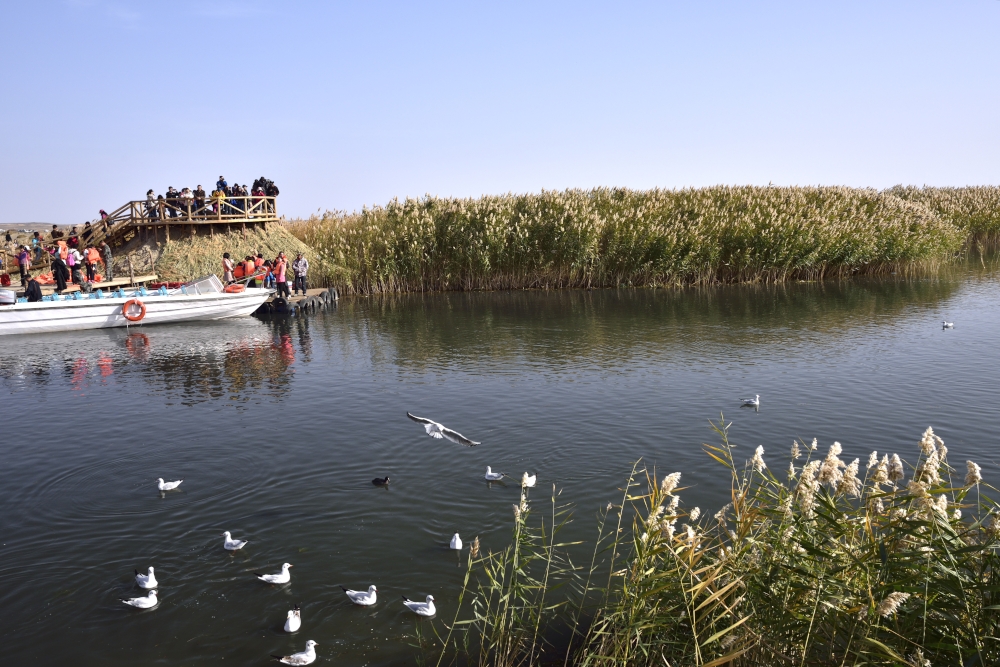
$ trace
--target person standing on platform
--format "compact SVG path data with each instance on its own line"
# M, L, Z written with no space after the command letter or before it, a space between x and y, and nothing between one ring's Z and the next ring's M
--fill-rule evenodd
M81 266L83 262L83 257L76 247L71 247L66 261L71 273L71 278L73 283L79 285L82 283L81 270Z
M301 251L297 255L297 259L293 262L292 267L294 275L294 290L296 294L301 290L301 295L306 296L307 292L307 276L309 264Z
M113 260L111 248L107 243L106 240L101 240L100 244L101 248L101 258L105 267L105 281L110 281L114 279L113 270Z
M18 255L18 263L20 271L21 283L22 287L27 287L29 281L31 262L32 264L31 254L26 246L22 245L20 253Z
M275 277L278 296L284 296L286 299L291 297L288 286L286 273L287 269L287 260L284 252L281 252L275 262L273 272Z
M61 294L67 287L67 282L69 278L69 272L67 266L60 253L59 249L56 249L52 255L51 267L53 276L56 282L56 293Z
M234 265L231 259L230 253L226 252L223 256L223 261L222 263L224 276L223 277L223 283L228 284L234 282L235 278L234 273Z

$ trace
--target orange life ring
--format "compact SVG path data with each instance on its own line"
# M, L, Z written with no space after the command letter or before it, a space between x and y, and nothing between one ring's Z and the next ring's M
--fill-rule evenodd
M146 307L142 301L133 298L122 304L122 314L129 322L137 322L143 319L146 313ZM129 312L130 307L134 305L139 307L140 311L138 315L131 315Z
M224 290L225 293L240 293L245 291L245 286L241 284L230 284L225 287Z

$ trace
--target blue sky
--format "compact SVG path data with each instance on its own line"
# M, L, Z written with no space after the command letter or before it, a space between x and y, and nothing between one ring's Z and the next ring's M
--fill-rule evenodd
M434 2L117 2L92 0L13 2L3 2L0 97L0 223L35 221L79 223L154 189L213 184L219 173L240 184L265 174L281 186L280 211L291 217L319 209L354 209L412 195L460 196L606 185L639 188L734 184L959 185L1000 183L1000 0L821 2Z

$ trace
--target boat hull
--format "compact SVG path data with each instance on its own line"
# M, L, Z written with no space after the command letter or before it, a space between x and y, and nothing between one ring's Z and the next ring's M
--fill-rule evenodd
M131 296L97 299L24 303L0 306L0 335L40 333L132 326L203 320L214 320L251 315L275 291L269 289L249 288L239 293L217 293L190 295L174 294L164 296L154 293L139 297ZM137 297L146 307L145 315L140 322L131 322L123 316L122 304Z

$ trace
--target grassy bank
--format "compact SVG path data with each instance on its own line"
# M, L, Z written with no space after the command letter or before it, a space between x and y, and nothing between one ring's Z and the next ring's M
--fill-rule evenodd
M162 246L155 261L155 272L164 280L186 280L213 273L222 276L221 266L223 253L228 252L238 260L248 255L256 256L258 252L263 253L265 258L272 259L282 250L293 260L298 251L309 253L311 264L318 265L309 248L280 225L269 225L267 229L250 229L245 234L240 231L216 234L212 236L204 235L172 241Z
M730 444L726 427L716 426L722 442L704 448L731 479L731 501L716 512L684 505L679 471L662 477L634 469L619 498L599 514L589 562L573 564L558 536L569 514L555 487L537 510L526 487L514 508L512 542L504 551L480 554L474 541L457 613L419 634L426 664L533 665L695 665L699 666L846 665L987 665L1000 663L998 603L998 505L984 495L979 467L971 462L952 468L945 444L928 429L920 440L912 466L893 453L872 452L868 461L842 461L839 443L820 453L816 442L796 442L785 456L756 449L749 461Z
M329 213L290 223L289 230L329 262L327 281L348 292L367 293L440 290L510 289L540 287L599 287L813 279L858 274L874 274L930 267L955 255L969 238L1000 237L1000 188L936 189L895 188L885 191L836 187L716 187L699 189L634 191L623 189L574 190L524 195L489 196L476 199L408 199L354 213Z

